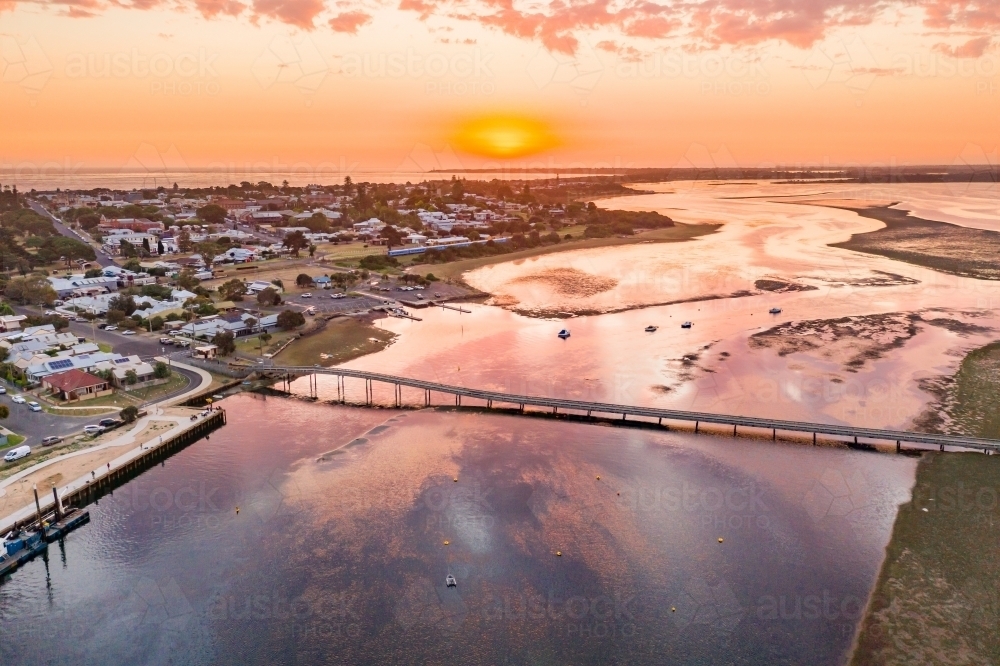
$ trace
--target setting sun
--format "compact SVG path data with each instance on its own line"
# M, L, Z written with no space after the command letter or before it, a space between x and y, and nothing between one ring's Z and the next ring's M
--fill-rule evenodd
M458 129L456 141L461 150L468 153L495 158L511 158L522 157L538 153L555 146L558 142L546 124L540 121L523 117L507 115L494 115L477 118L467 122Z

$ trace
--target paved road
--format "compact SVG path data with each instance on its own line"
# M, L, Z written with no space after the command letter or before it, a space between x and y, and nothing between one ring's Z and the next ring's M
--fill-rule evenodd
M80 431L84 425L95 423L103 417L88 416L82 417L76 417L56 415L45 412L31 412L26 404L14 404L10 397L16 393L16 389L10 385L3 383L7 388L8 394L0 396L0 403L10 407L10 417L2 422L2 425L16 433L26 437L25 444L34 446L39 443L42 438L51 435L59 435L64 436ZM33 399L29 394L26 399Z
M57 218L46 210L42 205L35 201L29 201L29 206L37 213L52 220L53 224L58 232L62 235L82 242L87 242ZM95 250L96 256L96 261L100 266L104 267L116 265L110 257L99 250Z

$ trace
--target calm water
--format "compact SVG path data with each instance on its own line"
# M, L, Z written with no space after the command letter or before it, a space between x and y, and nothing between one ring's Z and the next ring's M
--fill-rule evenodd
M358 409L240 395L225 401L230 424L92 506L92 522L0 586L0 658L4 664L406 663L559 664L657 663L841 664L890 535L897 503L906 499L916 463L902 457L706 436L573 424L510 416ZM444 586L448 572L458 579L457 589Z

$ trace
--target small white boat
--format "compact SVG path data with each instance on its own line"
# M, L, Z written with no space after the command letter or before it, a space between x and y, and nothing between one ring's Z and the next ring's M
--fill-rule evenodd
M645 328L646 333L647 332L654 332L658 330L658 327L654 325L650 325Z
M446 577L446 587L457 587L457 581L453 575L449 574Z
M568 338L571 335L569 330L567 329L563 329L559 331L558 336L559 338L564 339Z
M782 312L781 308L775 307L774 307L769 310L769 313L773 315L775 314L779 314Z
M688 321L687 321L681 324L681 328L689 329L693 326L692 322Z

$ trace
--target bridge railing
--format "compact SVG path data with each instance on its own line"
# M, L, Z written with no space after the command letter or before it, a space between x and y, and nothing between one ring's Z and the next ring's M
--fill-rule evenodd
M262 375L274 373L293 376L320 374L361 379L371 382L379 382L486 401L489 407L494 403L517 405L521 410L526 406L568 410L586 413L589 417L592 413L652 418L694 423L696 428L702 423L735 427L750 427L777 431L859 438L896 442L898 447L901 442L958 447L992 452L1000 450L1000 440L953 435L806 422L747 416L712 413L524 395L469 388L386 374L336 367L274 366L261 370ZM370 392L366 392L367 398L370 403Z

